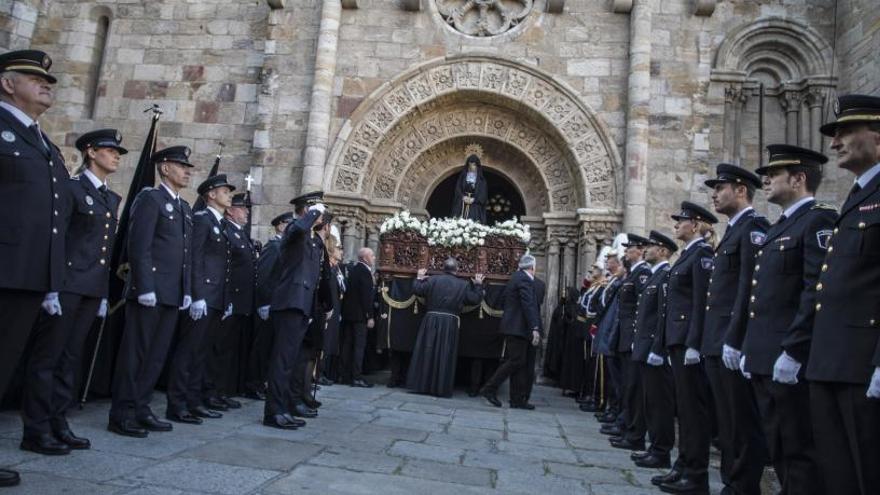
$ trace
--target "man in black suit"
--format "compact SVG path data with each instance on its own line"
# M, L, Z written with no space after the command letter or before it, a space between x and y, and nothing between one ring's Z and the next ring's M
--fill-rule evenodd
M784 494L823 493L815 458L815 450L809 412L809 390L801 372L789 372L784 378L773 371L775 363L793 361L805 363L809 352L810 336L815 309L816 282L836 215L835 209L817 203L813 197L821 182L823 165L828 159L819 153L789 145L769 145L769 163L758 171L764 178L764 186L769 202L780 205L784 214L769 230L757 252L754 275L748 279L751 284L745 332L735 329L726 337L725 366L735 370L739 368L739 362L744 360L743 372L750 376L759 409L767 446ZM743 358L729 357L727 347L742 349Z
M342 302L342 367L345 380L349 380L352 387L370 387L373 386L362 378L362 368L367 335L367 330L374 328L375 322L373 314L373 305L375 290L372 272L375 259L374 252L369 248L365 247L358 250L358 261L349 269L346 296Z
M324 246L315 237L313 226L319 223L326 208L320 202L323 198L323 192L315 192L296 198L290 202L306 209L306 213L289 224L280 242L279 258L276 263L277 283L274 288L271 306L271 316L275 332L268 374L268 385L263 424L267 426L284 429L295 429L305 425L305 421L295 418L291 414L294 401L291 384L296 360L313 312L315 293L318 288Z
M127 244L130 269L126 286L125 329L120 343L113 387L113 400L109 414L108 430L121 435L143 438L151 431L171 431L172 425L157 418L150 408L152 392L163 368L177 323L179 311L191 307L191 250L192 214L189 204L180 197L180 191L190 184L192 165L189 161L190 149L184 146L176 146L157 151L152 157L160 177L159 187L142 189L132 204Z
M90 442L73 434L66 420L66 412L75 401L77 375L80 368L84 342L96 317L105 317L107 313L107 297L110 272L109 256L115 238L118 206L121 198L107 188L106 178L117 170L121 155L128 152L121 145L121 135L114 129L103 129L84 134L75 143L83 158L82 172L67 182L66 210L66 268L63 285L59 293L54 293L61 311L54 315L44 313L40 318L34 332L25 372L25 384L22 402L22 420L24 427L22 449L50 455L65 454L72 449L89 449Z
M716 250L714 266L707 294L705 324L701 349L715 407L721 456L721 480L736 493L761 495L760 482L766 457L764 437L761 433L759 414L752 389L738 369L740 347L723 346L728 335L744 333L748 317L748 304L755 261L755 254L763 243L769 224L766 218L757 214L751 205L756 189L762 185L757 175L741 167L723 163L716 166L716 178L705 181L705 185L713 189L712 197L715 210L729 218L727 228ZM722 362L722 352L727 357Z
M37 120L53 103L52 85L57 81L48 71L52 63L48 55L35 49L0 54L0 178L0 274L0 319L3 323L0 332L0 397L4 393L23 352L30 333L40 313L41 304L56 315L60 305L57 299L46 297L48 293L61 291L64 273L64 252L65 226L62 220L62 195L66 194L62 185L70 178L59 150L39 128ZM0 469L0 486L13 486L19 484L19 474L10 470Z
M535 379L535 369L536 351L540 344L537 346L527 346L526 364L511 377L510 386L510 407L514 409L519 409L534 410L535 406L529 402ZM546 283L536 275L533 281L536 302L538 306L538 312L539 322L542 322L541 317L541 310L546 292ZM543 323L540 328L543 336Z
M497 370L481 389L480 393L489 404L499 408L502 404L497 397L497 390L504 381L513 376L528 364L528 347L540 345L541 331L540 312L535 291L535 269L536 259L527 253L520 258L518 270L513 273L504 290L503 299L503 314L499 327L505 336L505 358ZM516 398L512 394L510 402L516 402ZM512 386L511 394L515 393Z
M816 311L806 376L810 383L811 412L820 468L825 479L825 493L876 493L880 484L880 348L880 212L880 96L847 95L840 97L836 106L837 120L821 127L821 133L832 137L831 148L837 152L838 166L853 173L857 178L834 226L816 289Z

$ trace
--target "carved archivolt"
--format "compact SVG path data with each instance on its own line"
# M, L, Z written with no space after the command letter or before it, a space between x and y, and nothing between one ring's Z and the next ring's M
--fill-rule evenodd
M589 108L568 89L545 74L513 62L493 57L468 56L430 62L386 84L363 103L341 130L330 156L325 190L343 195L408 204L423 184L417 180L423 173L411 174L411 168L439 143L458 137L479 136L503 141L526 155L537 168L550 199L550 211L569 211L580 207L619 208L622 203L617 191L621 190L620 158L604 127Z

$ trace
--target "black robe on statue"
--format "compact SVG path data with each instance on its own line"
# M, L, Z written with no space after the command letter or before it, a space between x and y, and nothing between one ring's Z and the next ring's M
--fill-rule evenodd
M413 293L426 299L426 313L420 326L409 368L407 380L407 388L414 392L442 397L451 397L454 385L460 321L459 316L464 305L478 304L483 298L483 287L445 273L422 280L416 280L413 284Z
M468 210L467 218L483 224L487 223L486 211L488 200L488 189L486 180L483 175L482 166L478 157L470 155L460 173L455 187L455 191L452 208L452 217L458 218L463 216L464 206L464 198L469 195L474 199ZM476 163L476 181L472 184L467 181L468 167L468 163Z

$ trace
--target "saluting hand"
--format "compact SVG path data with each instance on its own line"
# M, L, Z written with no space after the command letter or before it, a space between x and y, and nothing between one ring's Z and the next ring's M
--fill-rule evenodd
M424 280L422 279L426 278L427 272L427 270L423 268L424 269L419 269L417 273L417 279L419 280Z
M478 285L480 285L483 283L484 279L484 275L479 273L474 275L474 283Z

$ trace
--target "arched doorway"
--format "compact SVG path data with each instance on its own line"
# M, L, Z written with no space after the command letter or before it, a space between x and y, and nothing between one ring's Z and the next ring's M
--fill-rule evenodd
M513 217L520 218L526 214L525 202L515 185L502 175L484 166L483 173L487 182L489 201L487 209L487 224L491 225L508 220ZM429 215L436 218L449 217L452 209L455 187L459 174L453 173L437 185L431 193L427 202L426 209Z

